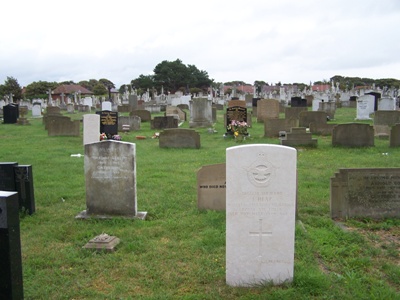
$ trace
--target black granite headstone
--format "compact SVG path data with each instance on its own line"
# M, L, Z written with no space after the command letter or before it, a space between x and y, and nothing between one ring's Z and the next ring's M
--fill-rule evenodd
M19 207L21 211L27 211L31 216L35 211L35 204L34 191L33 180L32 165L19 165L14 167L15 180L16 190L18 193L19 203Z
M243 122L247 122L247 108L238 106L234 106L226 109L226 122L225 126L227 129L226 135L227 134L233 134L233 132L226 127L230 124L231 124L232 120Z
M9 299L14 300L19 299L23 299L23 282L22 269L21 246L19 220L19 209L17 192L0 191L0 299Z
M16 191L14 167L18 165L18 163L16 162L0 162L0 190L3 191Z
M19 106L18 104L10 103L10 104L3 106L3 114L4 124L16 124L19 117Z
M105 133L109 139L111 139L113 135L119 134L118 133L118 114L117 112L107 111L101 111L99 112L95 112L100 115L100 133Z
M252 98L252 107L257 107L257 102L262 99L260 98Z
M291 107L307 107L307 100L300 97L292 97L291 100Z

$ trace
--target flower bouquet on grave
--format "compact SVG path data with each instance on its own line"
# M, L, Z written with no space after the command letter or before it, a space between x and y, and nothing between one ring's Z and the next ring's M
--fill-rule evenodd
M120 135L116 134L112 136L112 139L117 141L121 141L122 139Z
M232 120L230 124L227 125L227 131L232 133L235 138L240 138L244 139L249 135L247 130L249 126L248 126L247 122L243 121L240 121Z
M100 141L107 140L108 139L106 134L105 133L101 133L100 136Z

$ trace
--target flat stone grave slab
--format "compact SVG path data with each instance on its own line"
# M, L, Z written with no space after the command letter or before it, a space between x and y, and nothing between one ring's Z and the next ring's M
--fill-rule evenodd
M111 236L107 234L103 233L90 240L83 248L88 249L93 249L98 251L102 251L111 252L115 251L115 247L120 243L120 239L114 236Z

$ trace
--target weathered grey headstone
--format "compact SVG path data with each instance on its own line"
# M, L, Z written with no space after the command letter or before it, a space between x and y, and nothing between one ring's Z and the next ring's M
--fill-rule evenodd
M24 299L23 292L22 260L21 255L20 226L19 223L19 216L18 197L17 192L0 191L0 271L0 299Z
M90 217L101 218L114 217L119 216L129 218L139 218L144 219L147 213L137 212L136 179L136 144L111 140L107 140L99 142L85 145L84 165L85 173L86 197L86 203L87 209L79 214L76 218L86 218Z
M123 128L125 126L129 126L129 130L136 131L140 130L141 122L141 121L140 117L136 116L119 116L118 121L118 131L124 131Z
M128 99L129 103L129 107L130 107L129 111L132 111L137 109L138 107L138 99L137 95L129 95Z
M79 136L80 134L80 121L78 120L72 120L68 117L60 115L59 116L55 115L49 115L46 119L46 124L48 132L48 136Z
M374 127L368 124L354 123L347 123L345 124L341 124L334 126L332 133L332 146L357 147L367 147L374 146Z
M221 210L226 210L226 166L225 162L220 164L216 164L203 166L197 171L197 201L198 209Z
M102 102L102 111L112 111L112 103L109 101L106 101Z
M332 177L330 182L331 194L330 199L331 217L342 219L356 217L380 219L393 217L400 218L400 203L399 199L400 191L400 168L366 168L364 169L341 169Z
M193 98L195 99L189 101L190 105L190 118L189 127L193 128L196 127L207 127L212 126L212 101L206 98Z
M387 111L391 111L396 110L396 98L388 97L382 97L382 98L378 100L378 111L380 110Z
M42 107L40 102L34 102L32 108L32 116L33 118L37 118L42 117Z
M85 145L91 143L99 142L100 138L100 115L96 114L86 114L84 115L83 116L83 144Z
M151 115L150 111L142 109L137 109L139 110L135 110L131 112L130 111L130 116L137 116L141 118L141 122L150 122L151 120Z
M300 117L300 113L303 111L307 111L307 107L285 107L285 119L289 120L293 120L293 119L297 121L298 124Z
M201 145L200 144L200 137L199 133L192 129L175 128L177 129L166 129L161 132L159 136L159 148L188 148L199 149Z
M73 103L68 103L67 106L67 111L70 115L71 114L75 113L75 108Z
M152 121L151 119L151 129L161 129L174 128L178 128L178 118L176 118L173 116L157 116L159 117L154 117Z
M399 147L400 145L400 123L398 123L391 127L390 132L390 147Z
M278 119L279 117L280 109L280 105L278 100L268 99L262 99L257 102L257 122L264 122L264 120L268 118L271 119Z
M167 106L166 109L165 115L167 116L171 116L178 115L179 117L179 121L186 121L186 113L178 107L174 106Z
M295 119L272 119L266 118L268 119L264 119L264 137L269 137L271 138L275 137L279 137L279 133L282 131L288 131L293 127L298 127L298 121Z
M226 281L229 286L250 286L267 283L279 284L292 281L294 269L294 244L296 197L296 150L290 147L274 145L244 145L226 149Z
M327 118L328 116L326 112L320 111L304 111L299 113L299 127L304 127L309 128L309 123L314 123L315 126L324 125L327 123Z
M396 110L389 111L379 110L374 113L374 126L377 125L383 125L392 126L397 123L400 123L400 111L394 111Z
M281 145L294 147L297 146L305 146L316 147L317 145L318 140L314 138L312 138L312 134L309 132L307 132L305 127L298 127L296 128L291 128L290 132L287 132L285 136L280 139Z
M332 101L325 101L319 103L318 111L321 111L326 112L329 119L332 120L334 119L336 110L336 102Z

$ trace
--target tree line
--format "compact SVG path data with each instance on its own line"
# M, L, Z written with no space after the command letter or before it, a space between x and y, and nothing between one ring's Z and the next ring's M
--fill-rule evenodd
M138 94L142 94L148 90L153 96L155 93L159 94L163 91L165 94L180 91L185 94L192 94L202 92L207 92L209 87L219 88L222 84L230 86L252 85L239 80L222 83L209 78L208 72L200 70L194 65L185 65L179 58L174 61L169 61L165 60L155 66L152 75L140 75L129 83L121 85L118 90L122 95L127 89L130 93L134 88ZM30 83L25 87L24 94L22 94L22 88L19 84L17 79L12 77L7 77L4 84L0 84L0 99L7 95L12 94L15 101L21 99L48 98L48 90L53 90L58 86L64 84L77 84L91 91L95 95L105 95L117 87L111 80L104 78L98 80L92 79L80 81L76 83L72 81L56 82L39 81ZM330 84L331 81L338 83L341 90L347 90L359 86L371 86L374 85L382 89L385 87L400 88L400 80L391 78L381 79L375 79L355 77L347 77L336 75L329 80L315 81L314 84ZM269 84L261 80L256 80L253 84L257 92L261 92L262 87ZM299 83L293 83L292 85L297 85L300 91L311 84ZM280 86L285 85L279 82L274 85Z

